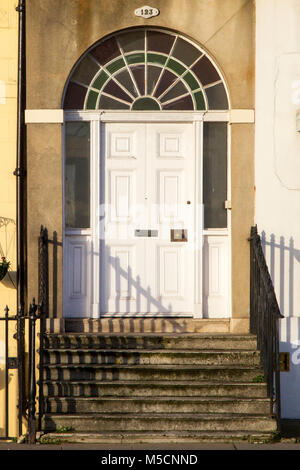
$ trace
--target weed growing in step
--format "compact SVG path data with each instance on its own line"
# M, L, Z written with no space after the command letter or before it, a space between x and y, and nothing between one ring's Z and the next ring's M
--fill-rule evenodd
M74 430L74 428L69 426L60 426L53 432L58 433L66 433L73 432Z
M261 383L265 382L265 380L264 375L258 375L252 379L252 382L257 383Z

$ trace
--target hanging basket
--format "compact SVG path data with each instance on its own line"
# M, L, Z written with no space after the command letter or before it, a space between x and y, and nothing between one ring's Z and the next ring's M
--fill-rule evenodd
M6 275L10 264L11 263L5 260L7 259L3 258L2 258L2 262L0 262L0 280L1 282Z

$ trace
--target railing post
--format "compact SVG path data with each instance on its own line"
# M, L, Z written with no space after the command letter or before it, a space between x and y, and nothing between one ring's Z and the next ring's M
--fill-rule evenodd
M41 226L39 240L38 265L39 263L38 270L39 281L38 292L38 301L41 308L42 314L47 315L49 311L49 285L48 274L49 270L48 251L48 232L46 227Z
M5 311L5 437L8 438L9 434L9 395L8 391L9 377L8 370L9 366L8 362L9 362L8 356L9 358L8 349L9 343L8 332L9 334L8 327L8 315L9 309L7 305L6 304Z
M41 226L38 244L38 271L39 275L38 298L40 318L40 333L39 356L40 360L39 365L39 412L38 427L41 431L41 422L44 410L43 389L43 355L45 324L45 320L49 313L49 259L48 246L49 248L48 232L46 227Z
M17 331L15 337L17 341L17 350L18 358L17 362L18 370L18 412L19 432L19 436L23 435L22 434L23 424L23 412L25 405L25 400L24 389L25 385L24 366L24 356L25 352L24 347L25 323L21 307L17 313L16 322L17 320Z
M37 306L35 303L35 299L33 299L33 303L30 304L29 317L29 389L28 396L29 394L28 411L28 424L29 438L28 440L29 444L36 444L36 402L35 404L36 396L36 384L35 361L35 344L36 324L37 314L36 316Z
M39 306L40 331L39 338L39 378L38 382L39 388L39 405L38 426L38 430L41 431L42 427L42 417L44 413L44 408L43 385L43 356L44 344L45 322L45 317L42 306Z

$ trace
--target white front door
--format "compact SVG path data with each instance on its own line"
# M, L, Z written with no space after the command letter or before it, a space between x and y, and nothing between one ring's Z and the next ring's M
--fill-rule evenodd
M127 313L132 314L146 313L155 314L193 314L195 299L195 235L196 179L195 139L193 123L138 123L106 123L101 137L100 190L101 213L100 218L100 292L101 314Z

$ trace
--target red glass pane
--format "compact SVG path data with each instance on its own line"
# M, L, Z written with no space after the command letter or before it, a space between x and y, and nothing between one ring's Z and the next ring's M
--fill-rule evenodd
M121 55L117 42L115 38L116 37L113 37L101 43L89 52L92 54L102 66L111 60Z
M138 66L134 66L130 67L131 70L134 78L139 89L141 95L144 95L145 93L145 66L143 65L136 65Z
M150 51L155 51L164 53L169 54L170 51L175 39L175 37L158 31L147 31L147 50Z
M192 69L196 75L200 80L203 86L220 80L220 77L214 66L207 57L203 56L192 68Z
M131 102L132 102L132 100L129 95L122 90L116 83L113 79L108 82L108 84L104 87L103 91L111 95L126 101Z
M164 71L161 77L157 88L155 93L155 97L159 97L175 80L177 80L178 77L174 74L167 70L164 70Z
M193 101L191 97L190 96L186 96L186 97L179 99L171 103L163 105L163 109L166 110L193 110L194 108Z
M64 103L63 108L66 109L83 109L85 97L87 92L87 88L81 86L75 83L71 82L70 82L68 86L64 100Z

